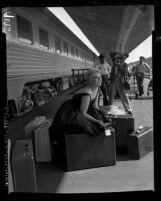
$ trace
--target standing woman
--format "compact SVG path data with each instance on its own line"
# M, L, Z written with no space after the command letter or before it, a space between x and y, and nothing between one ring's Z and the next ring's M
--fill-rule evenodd
M88 71L86 75L87 85L83 88L78 91L73 97L72 99L66 101L61 105L56 114L53 122L50 128L50 132L51 138L56 139L54 140L59 140L59 137L63 135L64 133L71 134L88 134L95 135L99 133L104 131L105 129L110 123L107 122L108 120L106 116L99 109L99 105L98 105L100 93L101 93L100 87L102 82L101 73L98 69L94 68L93 68Z

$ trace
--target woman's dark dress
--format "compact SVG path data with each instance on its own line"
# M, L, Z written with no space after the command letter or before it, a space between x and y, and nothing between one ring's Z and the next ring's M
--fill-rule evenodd
M63 133L70 134L86 134L95 135L98 133L102 130L103 131L99 126L99 125L87 119L80 111L80 106L82 97L87 95L91 98L90 94L86 93L81 93L73 96L73 98L69 100L67 100L61 105L56 114L52 124L50 128L50 134L53 141L58 141L62 134L63 135L65 134ZM99 92L98 92L95 99L90 101L89 107L87 113L91 115L93 117L104 122L107 121L105 117L100 110L96 109L93 105L98 95L99 97Z

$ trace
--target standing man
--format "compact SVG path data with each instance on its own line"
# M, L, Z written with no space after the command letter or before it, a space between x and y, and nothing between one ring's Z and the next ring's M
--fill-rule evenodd
M101 71L102 79L101 89L103 94L103 105L108 105L109 101L109 79L111 71L111 67L110 66L105 60L105 56L102 52L99 56L99 62L96 67L98 69Z
M131 108L129 99L126 93L126 91L123 85L124 81L126 75L128 75L128 67L126 63L125 64L125 60L128 56L128 54L112 53L111 52L111 56L113 61L113 65L110 77L110 97L109 104L111 105L113 104L116 91L117 90L121 99L123 105L127 114L132 114L132 110Z
M139 94L141 97L144 93L143 87L144 89L143 83L146 69L148 69L150 72L151 70L149 66L145 61L145 59L142 55L140 58L140 62L139 63L135 68L134 70L136 77L138 88Z

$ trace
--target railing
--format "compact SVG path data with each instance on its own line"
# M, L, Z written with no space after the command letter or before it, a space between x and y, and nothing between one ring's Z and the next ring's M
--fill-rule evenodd
M72 77L74 86L76 86L77 85L85 82L85 72L86 72L90 69L86 69L82 68L84 69L71 69L72 73Z

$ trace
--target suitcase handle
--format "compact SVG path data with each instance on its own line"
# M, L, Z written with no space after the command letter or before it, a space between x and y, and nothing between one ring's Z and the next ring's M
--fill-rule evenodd
M27 149L30 149L31 148L29 144L25 144L25 146L23 146Z

